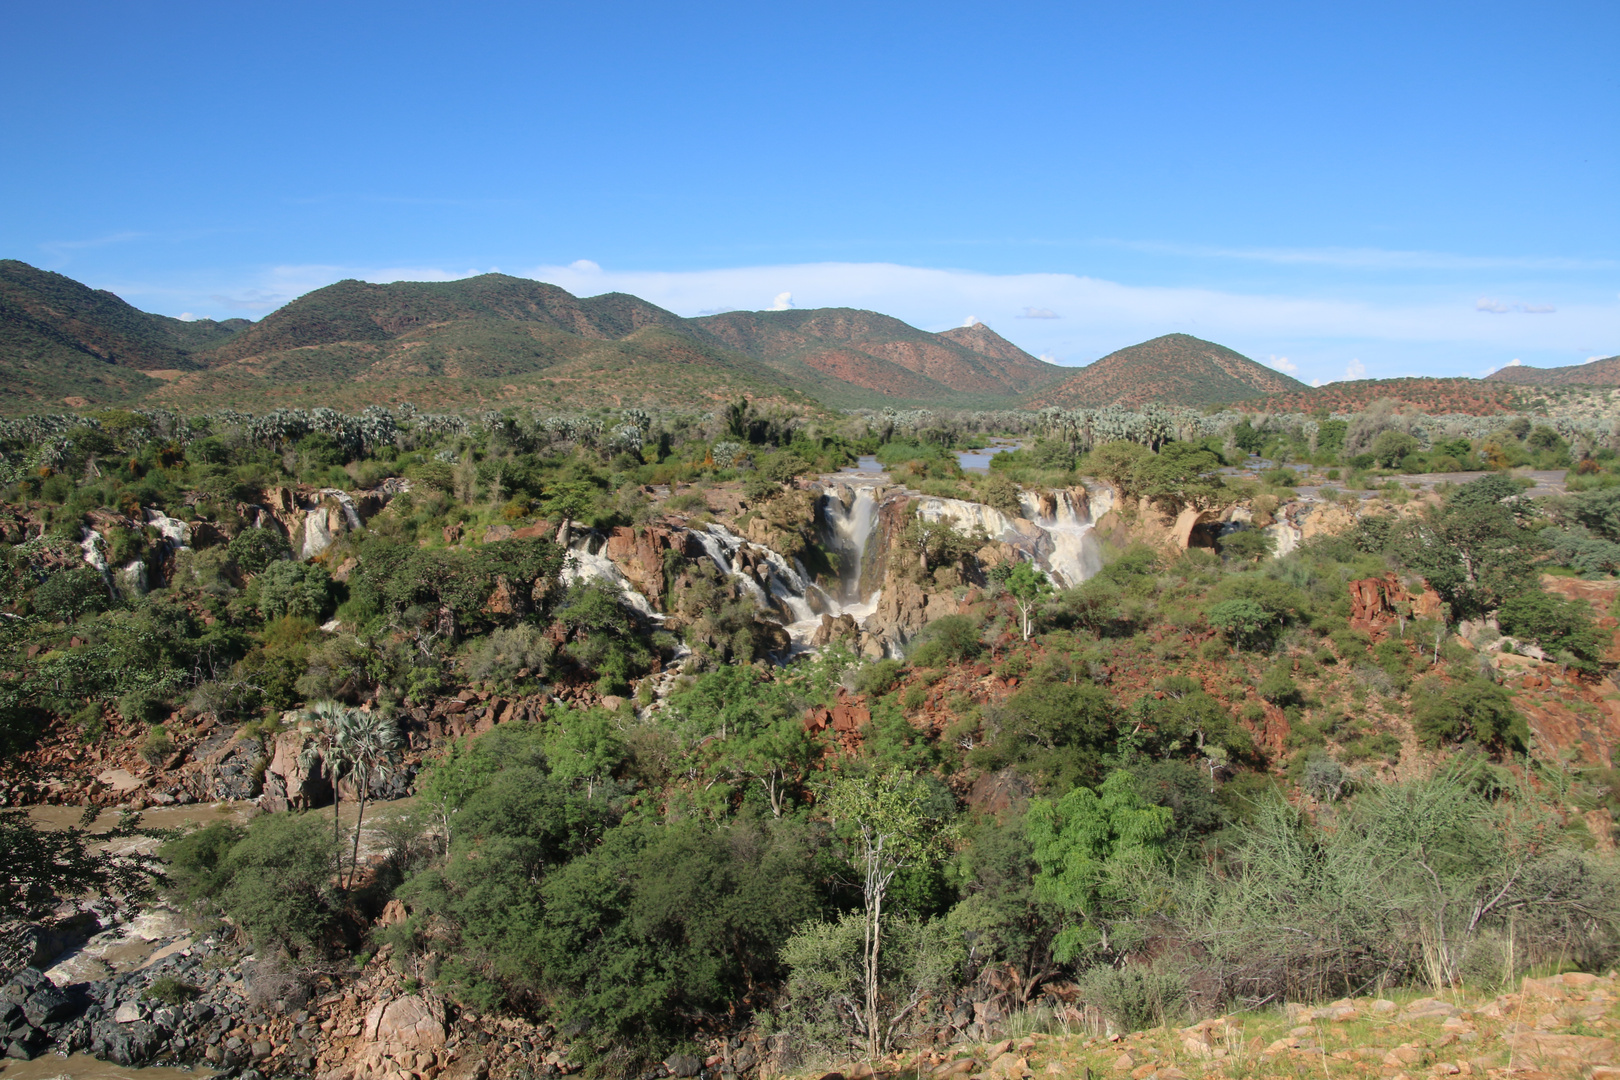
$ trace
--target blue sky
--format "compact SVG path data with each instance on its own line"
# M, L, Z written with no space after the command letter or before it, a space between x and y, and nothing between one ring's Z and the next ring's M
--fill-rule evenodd
M492 269L554 281L583 295L623 288L683 313L780 305L872 307L933 330L978 318L1032 352L1072 365L1160 333L1185 330L1312 380L1415 374L1482 374L1505 363L1570 364L1620 351L1620 4L1592 3L679 4L663 3L61 3L11 6L0 46L7 100L0 141L0 253L65 273L164 314L250 318L335 279L450 278Z

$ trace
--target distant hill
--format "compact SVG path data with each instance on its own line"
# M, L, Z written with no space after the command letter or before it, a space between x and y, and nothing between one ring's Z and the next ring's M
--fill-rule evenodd
M862 404L874 393L922 402L950 403L955 399L1005 399L1063 379L1066 370L1036 359L981 324L935 333L921 331L895 318L861 309L820 309L726 313L692 320L693 324L715 340L773 365L786 375L812 384L832 404Z
M880 314L848 309L738 312L689 320L622 292L581 299L554 285L494 273L452 282L335 283L294 300L259 321L185 322L138 311L114 295L8 260L0 287L0 378L20 393L0 399L8 411L52 405L142 400L177 406L303 404L360 405L399 398L442 409L526 401L547 406L652 405L704 408L740 395L785 405L1011 405L1028 391L1063 378L1065 370L1035 359L981 324L933 334Z
M1063 382L1040 390L1028 397L1028 408L1118 405L1136 406L1152 401L1173 405L1201 405L1233 402L1268 395L1308 389L1305 384L1258 363L1226 347L1185 334L1174 333L1116 351L1084 367Z
M163 385L145 372L171 373L199 368L193 353L223 343L250 324L246 319L189 322L139 311L110 292L92 289L68 277L15 260L0 260L0 374L8 408L61 404L70 396L98 402L123 401L143 396Z
M1352 412L1364 409L1374 401L1390 400L1430 414L1456 413L1482 415L1519 411L1519 396L1511 386L1479 379L1410 377L1404 378L1348 381L1240 402L1236 407L1247 410L1278 412L1311 412L1324 409L1330 412Z
M1514 365L1501 368L1485 378L1490 381L1527 385L1552 386L1590 385L1607 386L1620 386L1620 355L1581 364L1550 368L1541 368L1525 365Z

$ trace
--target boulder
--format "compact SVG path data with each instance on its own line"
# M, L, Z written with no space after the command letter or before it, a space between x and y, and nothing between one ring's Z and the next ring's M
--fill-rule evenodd
M812 647L821 648L839 640L858 640L861 632L856 620L850 614L841 614L835 618L829 614L822 614L819 625L811 639Z
M93 1025L89 1047L90 1054L126 1067L133 1067L148 1063L159 1053L164 1044L163 1034L155 1025L144 1022L120 1023L103 1021Z
M695 1077L700 1073L703 1067L702 1060L692 1055L684 1054L675 1054L663 1062L664 1067L672 1077L683 1078Z
M270 811L305 810L324 805L331 800L331 787L318 760L307 764L302 759L308 740L304 733L293 730L278 734L273 744L271 760L265 770L263 793L260 800L261 806Z
M23 1004L23 1011L30 1025L41 1028L56 1025L74 1016L79 1010L79 1002L67 993L54 988L36 990Z
M404 1049L433 1049L443 1046L446 1039L446 1030L443 1005L422 995L410 995L375 1005L367 1015L364 1031L367 1039L392 1047Z

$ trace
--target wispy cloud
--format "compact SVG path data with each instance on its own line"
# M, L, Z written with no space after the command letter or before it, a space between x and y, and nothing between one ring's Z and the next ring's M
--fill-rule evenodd
M1559 270L1589 270L1612 269L1620 265L1618 260L1551 256L1521 256L1467 255L1445 252L1336 247L1308 248L1265 247L1249 248L1193 245L1148 241L1104 240L1105 244L1148 253L1200 258L1219 258L1262 262L1283 265L1316 265L1365 270L1426 269L1473 270L1484 269Z
M41 248L49 253L95 248L143 239L152 234L136 231L121 231L98 237L76 240L51 241L40 244Z
M1280 357L1273 355L1267 359L1267 364L1275 369L1291 375L1297 373L1299 369L1297 364L1293 363L1286 357Z
M1518 303L1508 304L1498 300L1487 298L1481 298L1476 302L1475 309L1480 312L1494 314L1518 313L1529 314L1548 314L1555 313L1557 309L1553 304L1530 304Z
M769 310L774 311L783 311L793 309L795 306L791 292L785 291L776 295L772 304Z
M1048 308L1032 307L1024 307L1022 314L1016 317L1026 319L1057 319L1061 317L1055 312Z
M1367 375L1367 370L1364 364L1358 359L1353 359L1346 365L1345 372L1345 378L1348 380L1358 380L1363 378Z

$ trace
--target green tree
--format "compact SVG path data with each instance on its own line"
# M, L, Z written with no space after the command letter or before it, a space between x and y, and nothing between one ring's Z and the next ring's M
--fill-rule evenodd
M910 770L897 770L874 776L844 776L833 783L822 805L825 813L848 844L852 862L861 878L864 916L862 961L865 1023L870 1058L875 1061L881 1052L880 992L885 901L897 873L909 867L935 863L944 857L951 834L947 826L929 813L929 791Z
M229 544L226 549L229 556L243 572L250 575L260 573L272 564L291 557L291 548L286 538L273 529L256 528L242 530Z
M1583 601L1566 600L1537 589L1510 597L1503 602L1497 613L1498 623L1503 633L1530 640L1575 668L1589 674L1598 674L1609 645L1594 625L1589 605Z
M110 602L107 584L99 572L87 565L57 571L37 587L34 594L34 606L41 612L71 623L84 615L106 610Z
M1030 562L1018 561L1014 563L1002 563L991 570L990 578L1004 587L1018 606L1021 617L1022 639L1028 641L1031 635L1034 615L1045 598L1053 592L1052 585L1044 572Z
M250 596L263 618L270 620L284 617L301 618L319 621L329 615L333 608L332 585L330 576L322 566L291 561L279 561L273 563L255 577L250 588Z
M244 837L232 847L226 861L228 882L220 892L221 908L260 948L272 951L281 947L296 956L318 956L327 952L329 942L340 921L343 903L335 882L341 877L341 855L315 814L264 814L251 822Z
M545 724L547 734L546 751L552 777L563 782L584 783L587 800L595 797L596 791L625 761L627 754L623 739L616 727L611 713L604 709L574 709L560 708L549 712Z
M1136 443L1125 441L1114 441L1101 444L1093 449L1084 461L1084 469L1112 486L1118 497L1117 505L1128 510L1141 493L1142 484L1140 474L1145 462L1153 457L1152 452Z
M1405 565L1423 576L1450 605L1458 617L1471 617L1498 607L1506 598L1529 589L1536 573L1535 560L1542 548L1537 535L1520 521L1521 508L1501 501L1510 494L1517 494L1519 489L1504 477L1489 475L1453 491L1442 508L1405 523L1396 533L1394 550Z
M1389 468L1399 467L1402 460L1407 456L1418 451L1420 447L1418 440L1406 432L1391 429L1380 432L1371 445L1371 452L1377 463Z
M1218 505L1227 497L1228 488L1214 471L1222 462L1213 452L1198 444L1183 442L1173 442L1165 445L1157 454L1140 460L1136 470L1136 480L1142 494L1151 500L1160 512L1168 516L1178 515L1185 509L1209 510Z
M1118 883L1128 865L1161 861L1164 843L1172 822L1172 811L1143 800L1133 776L1116 769L1097 790L1079 786L1055 803L1033 800L1026 821L1040 873L1035 878L1036 895L1080 920L1059 933L1054 943L1054 956L1066 962L1093 945L1108 951L1109 920L1115 904L1124 899Z

